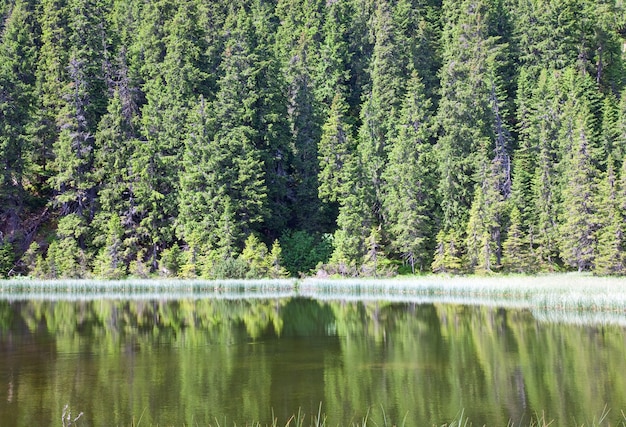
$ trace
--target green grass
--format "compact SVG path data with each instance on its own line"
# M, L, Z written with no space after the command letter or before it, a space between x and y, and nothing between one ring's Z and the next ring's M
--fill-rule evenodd
M218 420L203 427L393 427L420 426L425 424L415 424L413 420L408 420L406 416L397 423L387 418L383 409L383 420L377 423L369 417L369 413L360 421L347 424L331 424L323 413L320 405L318 412L307 417L300 409L285 422L279 422L275 416L271 423L252 422L243 424L237 424ZM604 407L603 412L588 423L572 421L572 426L581 427L626 427L626 413L621 410L621 418L614 424L609 420L610 410ZM511 420L504 426L498 426L476 425L476 427L548 427L556 426L555 420L547 419L545 413L537 414L528 422L515 422ZM451 422L442 424L430 424L434 427L475 427L470 419L466 417L463 410ZM133 422L130 427L142 427L140 419L137 423ZM193 424L199 427L200 424Z

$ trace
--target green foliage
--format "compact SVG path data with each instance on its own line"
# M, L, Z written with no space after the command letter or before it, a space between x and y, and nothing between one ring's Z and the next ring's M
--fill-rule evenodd
M65 216L59 220L56 239L51 242L48 248L45 260L46 265L45 270L47 277L54 278L78 278L87 276L89 272L88 255L86 251L81 248L80 242L82 241L87 230L84 219L77 214L73 213Z
M432 149L432 118L429 110L431 106L430 101L424 97L424 86L415 72L411 79L400 117L392 125L393 137L390 141L388 159L383 176L383 207L391 246L410 266L412 272L427 270L432 260L434 231L437 214L436 191L436 174Z
M441 229L437 235L435 252L431 266L432 271L436 273L459 273L463 272L464 268L462 245L458 235L452 231L447 233L442 230Z
M105 243L98 253L94 261L93 272L95 276L110 279L120 279L126 275L125 255L123 245L123 237L124 231L119 216L113 215L109 220L107 226Z
M530 252L532 248L527 236L522 228L522 220L520 211L517 207L513 207L510 214L510 223L507 232L507 236L502 245L504 254L502 262L502 267L505 271L519 273L532 272L537 268L531 263Z
M15 262L16 258L13 245L8 242L2 242L0 245L0 277L6 278L14 267Z
M596 220L598 227L596 234L597 244L597 253L594 263L595 267L594 271L598 274L607 275L623 274L626 266L623 253L624 243L624 212L620 204L620 197L623 192L623 182L618 182L614 168L613 158L609 155L606 173L599 185L597 205ZM622 168L622 177L624 172Z
M180 249L178 245L175 245L170 248L168 248L162 251L159 261L159 271L162 275L167 276L177 276L179 272L182 261L182 254Z
M292 275L311 272L320 261L329 273L363 275L373 229L381 231L377 241L391 265L403 264L415 272L433 267L435 271L552 271L562 267L616 274L624 249L616 226L624 208L615 208L608 182L609 157L621 164L626 152L626 87L624 53L624 4L583 0L392 0L198 2L194 1L7 0L0 3L0 232L19 254L31 243L56 234L56 239L32 252L22 264L33 274L52 277L150 275L163 267L167 274L194 277L282 276L267 263L246 272L249 261L239 257L248 235L262 236L267 245L281 236L283 265ZM332 257L328 259L329 243L310 236L332 235ZM178 263L168 261L176 247L182 249Z
M317 236L302 230L286 232L280 237L280 244L283 249L282 256L284 266L291 276L297 277L302 274L307 274L313 271L319 264L328 262L333 250L332 244L328 235Z

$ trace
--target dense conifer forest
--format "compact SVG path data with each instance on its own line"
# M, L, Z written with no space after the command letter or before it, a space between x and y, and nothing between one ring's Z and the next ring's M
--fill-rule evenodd
M621 0L0 0L0 274L28 274L41 277L118 277L160 275L209 278L279 277L321 270L329 274L378 275L398 272L539 272L572 270L611 274L626 273L626 9Z

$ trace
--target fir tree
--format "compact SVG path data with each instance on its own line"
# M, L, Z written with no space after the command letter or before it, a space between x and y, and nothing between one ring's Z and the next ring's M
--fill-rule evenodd
M436 180L431 144L432 134L432 118L430 112L430 102L425 98L423 84L414 71L407 93L399 120L394 125L394 137L389 144L389 159L383 174L384 184L384 207L388 230L392 248L403 256L414 273L416 268L421 271L431 264L436 206L435 184Z
M371 206L367 204L367 200L372 200L371 189L365 186L363 169L358 156L352 154L344 165L344 172L348 178L343 187L344 194L340 201L337 222L337 229L334 234L333 242L334 246L333 254L330 260L331 264L357 268L361 265L367 251L367 239L376 223Z
M311 231L318 231L321 224L321 214L317 188L318 184L317 142L321 132L320 106L314 94L314 80L315 66L319 61L318 55L320 16L320 1L302 2L281 1L277 6L277 14L282 20L277 39L279 54L282 58L283 66L288 86L288 111L293 151L293 165L291 175L291 185L290 198L294 206L292 222L296 228Z
M383 219L382 210L382 175L387 159L387 146L391 137L390 128L398 113L400 103L403 98L404 89L400 77L402 70L401 56L395 41L395 30L392 18L391 5L386 1L377 2L373 18L373 36L375 40L370 68L371 91L366 93L361 112L361 118L362 124L359 130L358 152L361 157L366 181L365 185L372 188L372 200L364 201L373 209L372 213L381 224Z
M459 273L463 271L463 258L462 243L457 232L453 231L445 232L444 230L440 230L437 235L436 240L436 245L432 265L431 263L431 268L434 273Z
M124 248L124 229L120 217L113 213L108 222L105 236L105 242L95 258L93 271L95 276L107 279L120 279L126 275L126 258Z
M590 138L588 110L582 106L576 115L572 129L572 133L565 137L571 137L571 155L566 159L568 167L565 172L565 186L563 190L563 217L560 228L561 238L561 251L563 259L568 265L575 268L579 271L592 270L595 261L596 235L597 226L595 220L596 207L594 198L597 175L592 158L593 142Z
M348 107L342 95L338 93L333 99L328 118L323 126L322 133L318 146L318 158L320 170L318 179L319 183L318 191L320 199L329 202L337 202L347 194L346 184L351 180L346 171L346 165L355 150L355 144L352 133L352 127L347 117Z
M350 20L352 16L351 3L346 1L337 1L326 4L321 35L319 59L316 69L314 83L314 88L316 96L324 110L322 114L327 115L336 95L340 94L346 100L349 95L351 74L350 70L352 55L350 51Z
M6 226L4 239L11 241L17 239L22 227L21 218L26 200L25 181L33 178L33 165L29 164L29 153L34 147L30 146L28 128L33 116L35 80L34 69L36 61L36 49L33 31L33 13L25 1L18 0L9 10L0 39L0 163L1 167L0 178L0 219ZM7 251L10 246L7 242L3 249Z
M529 254L531 246L527 236L522 228L522 217L518 208L514 206L510 213L509 225L506 238L503 243L503 251L502 268L506 271L518 273L528 273L533 271L537 267L532 264Z
M495 77L505 46L500 44L498 38L490 35L489 20L489 2L466 1L459 6L444 2L444 11L448 24L444 31L444 63L441 74L441 101L438 112L441 134L438 143L440 177L439 192L442 198L443 226L445 230L456 228L464 229L467 222L477 175L481 164L491 157L490 150L494 150L496 157L506 154L507 147L503 144L505 114L497 110L502 108L500 94L499 83Z
M596 220L598 227L596 239L597 241L597 253L594 264L595 266L594 272L598 274L605 275L623 274L625 270L624 257L623 251L624 249L623 211L620 205L620 190L614 168L614 162L612 156L609 155L607 162L607 170L599 184L598 193Z
M227 197L219 193L221 189L217 184L219 172L216 168L217 154L212 152L213 125L209 115L208 106L203 97L199 99L198 105L189 116L187 131L181 165L179 202L179 214L177 218L179 236L188 244L193 264L197 257L217 247L215 233L221 213L218 208L221 197Z

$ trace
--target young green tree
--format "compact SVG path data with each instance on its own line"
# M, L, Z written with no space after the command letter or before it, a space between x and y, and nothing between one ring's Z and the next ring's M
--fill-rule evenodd
M598 225L597 233L596 237L597 241L597 253L594 264L594 270L595 274L608 275L623 274L626 268L624 254L624 241L623 212L620 205L620 190L616 174L615 174L613 157L609 155L607 163L607 170L598 186L597 217L596 221Z
M267 263L269 266L268 274L270 278L276 279L288 277L289 273L282 264L283 263L282 256L282 250L279 241L275 240L273 244L270 252L268 255Z
M522 216L516 205L511 210L506 238L503 243L503 252L502 267L504 271L519 273L526 273L533 272L536 267L532 263L530 256L531 245L526 234L522 228Z
M112 214L108 221L104 244L99 251L94 260L93 272L96 277L108 279L119 279L125 276L127 268L124 244L124 230L121 218L116 214Z
M247 263L248 267L247 278L259 278L268 277L269 270L268 259L268 251L267 246L254 235L249 235L245 242L244 248L241 254L240 258Z
M432 264L431 268L434 273L462 273L464 268L463 252L462 248L463 244L460 236L460 232L453 230L446 232L443 229L438 232L436 239L436 245Z
M71 213L62 217L59 222L56 232L56 239L49 245L45 261L46 265L45 270L49 278L78 278L85 277L89 274L88 255L84 249L79 246L79 242L84 241L88 229L85 218L75 213Z

